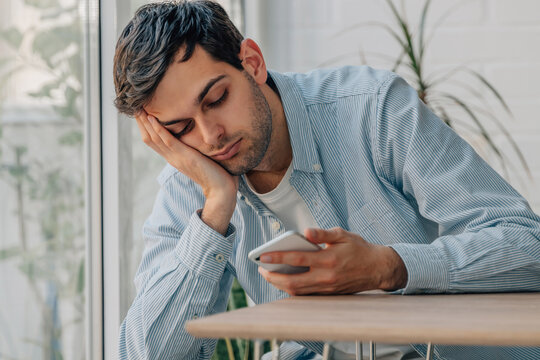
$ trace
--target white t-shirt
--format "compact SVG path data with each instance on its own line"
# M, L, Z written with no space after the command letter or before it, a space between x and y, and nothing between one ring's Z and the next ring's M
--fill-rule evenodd
M305 228L318 226L305 203L298 193L290 184L290 180L292 172L292 163L285 174L278 186L270 192L262 194L256 192L250 182L246 179L246 183L253 192L266 206L270 210L281 220L286 230L295 230L302 234Z
M251 190L281 221L284 225L286 230L295 230L302 234L305 228L318 226L309 209L306 204L295 189L290 184L290 180L292 172L292 162L284 176L276 188L267 193L261 194L257 192L246 177L246 182ZM408 353L414 351L411 346L407 345L381 344L376 344L376 353L377 359L384 360L398 360ZM355 359L355 342L332 342L332 346L334 351L332 358L336 360L344 360ZM369 358L369 343L363 343L364 354L364 358Z

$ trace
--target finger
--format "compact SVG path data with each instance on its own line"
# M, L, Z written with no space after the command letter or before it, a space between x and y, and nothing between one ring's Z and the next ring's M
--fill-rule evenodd
M156 134L160 138L162 143L169 149L173 149L176 146L181 142L168 131L156 118L149 114L148 118L153 130Z
M162 152L166 152L167 148L167 146L163 143L162 139L156 131L155 131L153 122L154 123L158 121L152 116L150 115L145 118L143 117L142 121L141 121L148 133L154 144L160 148Z
M150 135L149 135L147 130L143 123L143 120L141 116L136 116L136 120L143 142L147 145L149 145L151 141Z
M305 266L310 267L313 263L313 256L315 252L297 251L282 251L278 252L273 252L265 253L261 255L260 260L263 263L286 264L293 266Z
M141 116L137 116L136 119L137 125L138 125L142 140L145 144L151 148L156 152L162 156L164 156L165 155L161 148L156 144L155 144L144 123L146 120Z
M147 116L146 112L142 111L136 115L136 120L144 142L149 146L154 145L158 146L161 141L153 129Z
M336 227L328 230L317 228L309 228L305 229L304 234L307 239L311 242L317 244L327 243L328 244L338 243L347 241L347 236L352 234L339 227Z
M302 291L302 284L306 281L305 277L309 272L304 273L300 274L284 274L276 272L272 272L265 269L259 266L258 270L260 274L264 277L266 281L270 283L275 287L290 294L291 295L295 295Z
M298 274L285 274L269 271L259 266L259 273L264 277L266 281L270 283L275 287L292 295L296 295L313 294L317 293L322 294L330 294L336 292L336 285L335 276L332 275L325 271L310 271Z

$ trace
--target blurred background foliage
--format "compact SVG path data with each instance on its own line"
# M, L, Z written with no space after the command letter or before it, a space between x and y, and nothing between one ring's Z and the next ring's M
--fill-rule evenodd
M17 225L16 236L0 242L0 265L16 268L25 280L25 284L7 283L7 290L16 297L27 288L34 306L40 317L32 320L38 332L29 332L16 340L14 353L1 353L0 357L21 358L62 359L66 357L64 340L69 332L81 338L71 345L78 348L76 359L84 359L84 264L85 244L84 213L83 136L82 95L83 67L82 51L83 34L76 0L70 7L56 0L25 0L22 6L36 18L30 23L0 27L0 44L4 50L0 56L0 113L2 120L0 124L0 186L7 186L15 200L5 205L13 205L12 213ZM22 79L33 83L35 89L16 95L17 82ZM2 334L16 330L17 326L0 326ZM19 334L3 334L7 340ZM17 109L17 102L25 104Z

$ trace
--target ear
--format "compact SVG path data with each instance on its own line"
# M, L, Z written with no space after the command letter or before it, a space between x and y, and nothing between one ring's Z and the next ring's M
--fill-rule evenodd
M265 83L267 79L267 71L265 62L261 51L259 47L254 40L248 38L242 41L240 50L239 57L242 61L242 64L244 68L253 78L260 86Z

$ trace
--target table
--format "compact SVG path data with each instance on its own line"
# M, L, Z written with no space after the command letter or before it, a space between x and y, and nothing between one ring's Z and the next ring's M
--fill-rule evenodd
M187 323L186 330L195 337L216 338L234 337L254 339L358 341L363 340L386 343L405 344L414 343L470 345L517 346L540 346L540 293L461 294L457 295L396 295L369 292L352 295L336 296L310 296L294 297L252 307L205 317Z

